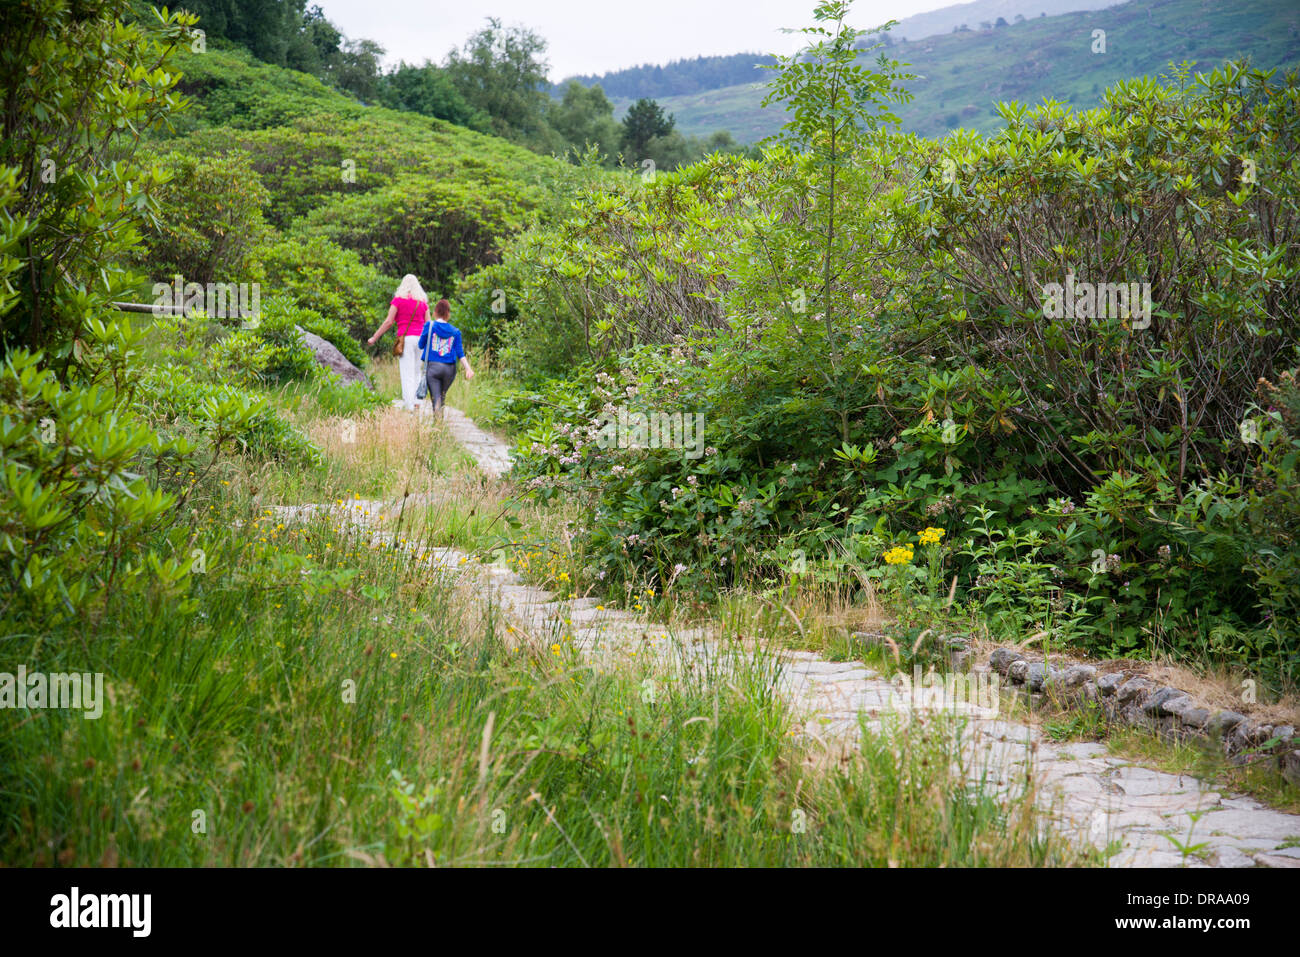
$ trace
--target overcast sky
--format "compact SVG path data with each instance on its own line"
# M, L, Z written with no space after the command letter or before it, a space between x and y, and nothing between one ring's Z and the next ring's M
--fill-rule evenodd
M575 74L597 74L645 63L662 63L686 57L744 52L789 53L802 44L780 32L780 28L810 25L815 0L583 0L313 0L348 37L374 39L386 49L389 66L400 60L419 63L427 59L438 61L483 25L487 16L499 17L506 25L524 25L546 38L553 82ZM860 29L953 4L952 0L857 0L850 23Z

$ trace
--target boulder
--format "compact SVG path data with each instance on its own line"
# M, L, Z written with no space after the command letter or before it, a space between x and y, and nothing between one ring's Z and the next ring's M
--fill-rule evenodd
M1293 750L1284 754L1281 759L1281 767L1283 776L1293 784L1300 786L1300 750Z
M1265 724L1256 724L1246 720L1237 724L1227 736L1227 743L1231 751L1241 751L1256 747L1269 740L1272 734L1272 726Z
M1093 666L1078 664L1067 668L1061 677L1061 683L1067 687L1076 687L1095 677L1098 670Z
M1000 647L993 650L989 658L990 665L994 671L1006 675L1012 663L1017 661L1024 660L1024 656L1013 649Z
M373 390L373 385L367 375L363 371L353 364L330 342L295 325L305 345L311 349L318 364L337 374L345 384L360 382Z
M1210 716L1208 709L1201 707L1191 707L1180 712L1178 716L1185 726L1196 729L1203 729L1209 720Z
M1132 702L1140 705L1141 698L1153 687L1152 682L1141 676L1131 678L1120 686L1116 692L1118 701L1122 705Z
M1115 693L1120 684L1124 681L1124 674L1121 672L1114 672L1103 675L1097 679L1096 684L1097 688L1101 695L1105 696L1109 696Z
M1186 693L1174 688L1166 686L1162 686L1155 689L1143 702L1143 709L1150 714L1162 714L1162 705L1172 700L1181 697L1187 697ZM1163 712L1167 714L1171 714L1176 712Z
M1055 681L1059 673L1059 669L1040 662L1035 662L1028 665L1025 676L1025 681L1032 692L1043 692L1047 686Z
M1219 711L1212 715L1206 726L1207 732L1213 735L1225 735L1243 721L1247 720L1245 716L1232 711Z

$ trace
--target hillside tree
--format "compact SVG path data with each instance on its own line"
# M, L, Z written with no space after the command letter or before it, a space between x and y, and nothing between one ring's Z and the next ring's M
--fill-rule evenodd
M544 126L549 97L546 91L549 64L545 57L546 41L537 33L522 27L504 27L500 19L489 17L487 26L472 35L462 48L452 51L448 57L446 67L448 77L466 102L489 117L493 132L506 138L519 141L538 134Z
M643 98L636 101L623 119L622 144L632 159L648 156L650 141L660 138L665 138L674 132L675 120L671 115L666 115L659 103L647 98Z

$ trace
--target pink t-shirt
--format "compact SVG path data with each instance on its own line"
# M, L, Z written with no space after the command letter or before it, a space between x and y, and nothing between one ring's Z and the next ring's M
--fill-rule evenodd
M390 302L397 310L395 321L397 336L419 336L424 326L428 310L428 306L426 302L408 298L395 298Z

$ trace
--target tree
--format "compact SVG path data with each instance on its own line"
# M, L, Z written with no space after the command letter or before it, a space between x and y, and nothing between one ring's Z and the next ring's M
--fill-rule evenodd
M653 139L666 137L674 131L675 120L671 115L665 116L663 109L654 100L643 98L636 101L623 119L622 143L624 148L634 160L647 157L649 144Z
M379 100L387 107L415 112L481 131L490 129L490 117L471 106L460 93L445 70L431 63L417 66L401 62L397 68L383 77L380 86Z
M571 79L565 87L562 99L551 104L548 113L548 124L580 155L588 146L595 145L606 159L613 157L619 148L620 128L613 116L613 106L599 85L587 87Z
M168 59L179 46L190 45L194 16L179 12L130 23L130 0L31 0L23 5L0 4L0 95L3 99L3 136L0 140L0 171L15 175L21 192L5 205L2 223L25 224L20 246L14 252L20 267L9 280L18 293L0 319L0 347L6 354L16 345L49 350L63 360L63 372L72 360L72 343L107 304L134 284L120 264L140 239L140 228L150 223L157 211L155 195L165 179L161 171L145 170L133 159L141 137L183 102L172 91L180 76Z
M504 28L499 18L488 18L488 26L472 36L460 50L453 50L448 57L445 71L467 104L489 116L493 132L517 142L542 131L548 103L547 86L548 63L544 56L547 41L534 32L522 27Z
M378 99L381 80L381 62L385 49L374 41L366 39L356 40L346 40L331 73L336 85L364 102L374 102Z
M199 18L198 25L209 38L224 38L244 46L258 58L275 65L286 66L289 51L293 40L301 30L305 0L190 0L184 0L183 8Z
M313 5L302 15L300 29L290 37L286 57L286 66L318 76L326 75L328 68L338 60L344 38L341 32L327 19L319 6Z
M797 231L791 244L801 250L801 258L819 263L820 299L830 369L822 372L827 384L833 386L840 367L840 352L834 320L836 313L834 278L842 260L854 255L837 232L842 177L852 171L857 150L865 135L900 121L888 108L890 102L908 102L912 97L901 84L912 77L882 53L874 70L860 63L857 42L864 34L887 31L896 21L870 31L856 30L845 23L853 0L822 0L813 11L817 25L799 30L814 40L800 52L779 58L763 106L782 102L789 117L777 139L787 146L808 156L812 165L812 186L816 196L807 224L790 224ZM840 405L841 430L847 442L849 431L847 409Z
M174 274L181 274L187 282L240 282L249 254L267 231L261 210L269 201L269 194L252 165L251 156L243 150L233 149L224 153L194 153L178 151L156 157L172 175L158 194L160 211L152 228L146 231L144 249L154 279L169 282Z

